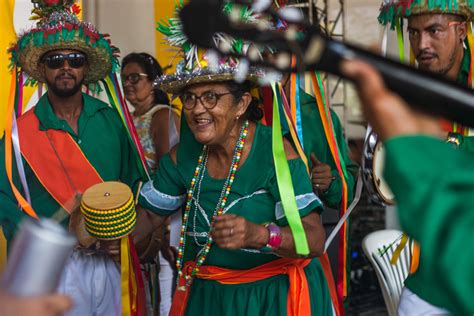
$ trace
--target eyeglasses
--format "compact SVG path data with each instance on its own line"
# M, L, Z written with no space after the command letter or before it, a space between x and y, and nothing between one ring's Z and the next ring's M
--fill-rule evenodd
M135 84L138 83L141 77L148 77L148 75L144 73L132 73L128 75L122 75L121 78L123 84L125 84L128 80L131 84Z
M64 67L66 60L71 68L79 68L83 67L86 61L86 56L82 53L69 53L67 54L52 54L47 56L43 59L43 63L50 69L58 69Z
M198 96L192 93L185 93L180 96L180 98L184 108L188 110L192 110L196 105L198 100L200 101L203 106L207 109L211 109L216 106L218 101L222 96L232 94L234 92L218 93L212 91L208 91L203 93L202 95Z

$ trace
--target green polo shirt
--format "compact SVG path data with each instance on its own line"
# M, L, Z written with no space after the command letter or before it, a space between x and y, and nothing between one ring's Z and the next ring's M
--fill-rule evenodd
M114 180L123 182L135 189L141 177L135 156L125 128L116 110L110 107L106 103L83 93L83 109L78 119L78 134L74 132L65 120L59 119L54 113L46 94L39 101L33 111L40 121L40 130L56 129L65 131L70 134L77 143L89 161L96 169L104 181ZM3 166L0 171L0 222L7 240L11 239L21 218L25 215L18 207L5 171L5 151L4 138L0 142L0 164ZM40 217L51 217L56 213L60 206L44 188L27 163L23 158L26 177L31 198L32 206ZM18 189L23 193L15 161L13 167L13 179ZM68 225L68 218L63 221L64 225Z
M420 135L398 136L388 140L384 144L386 150L385 177L397 198L397 205L401 227L411 236L420 242L421 248L420 266L417 272L407 280L407 288L431 304L449 309L455 315L472 315L474 311L474 242L474 206L473 202L474 194L474 154L461 150L453 150L452 146L439 139Z
M338 208L341 202L342 194L342 181L339 175L327 141L317 105L314 97L301 91L300 96L300 100L302 116L303 142L304 152L308 159L308 163L312 166L310 158L311 153L314 153L318 160L329 165L335 178L326 192L320 196L324 203L333 208ZM340 121L335 112L331 110L331 116L336 138L341 156L341 159L345 162L348 179L346 179L348 188L348 198L350 203L353 198L353 191L358 170L358 166L349 159L349 150L345 139Z

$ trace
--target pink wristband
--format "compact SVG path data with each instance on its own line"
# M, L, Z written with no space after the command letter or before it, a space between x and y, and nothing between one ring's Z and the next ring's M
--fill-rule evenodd
M262 251L267 252L271 252L276 250L280 247L282 240L281 231L280 227L273 223L269 223L265 225L269 233L269 238L266 246L262 248Z

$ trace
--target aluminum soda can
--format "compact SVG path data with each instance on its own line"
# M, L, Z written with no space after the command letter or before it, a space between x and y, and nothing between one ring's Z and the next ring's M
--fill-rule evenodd
M7 264L0 283L1 287L11 294L21 296L35 296L51 294L55 292L66 263L76 243L76 238L58 223L50 219L35 220L27 217L20 225L19 229L13 241Z

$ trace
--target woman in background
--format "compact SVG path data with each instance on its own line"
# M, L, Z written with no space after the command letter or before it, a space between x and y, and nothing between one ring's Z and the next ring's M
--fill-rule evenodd
M171 108L169 99L166 93L159 89L154 87L153 82L155 79L163 74L162 68L155 58L146 53L130 53L122 60L122 82L126 99L134 109L133 116L133 120L141 141L142 146L145 152L148 165L152 171L156 170L157 164L161 156L168 152L170 148L170 142L177 140L177 132L179 125L179 119L173 112ZM175 123L170 125L170 122Z
M162 68L154 57L146 53L131 53L123 58L121 74L125 97L134 110L132 117L144 151L148 166L152 172L156 170L159 160L178 140L179 120L172 110L167 94L153 85L154 80L163 74ZM175 250L169 246L169 223L165 223L164 228L155 231L145 254L140 258L143 263L153 263L145 267L145 279L153 283L154 277L159 271L159 296L152 290L148 291L150 313L156 314L158 307L154 306L153 302L160 301L160 315L168 315L171 303L172 291L174 284ZM159 268L153 265L159 258Z

